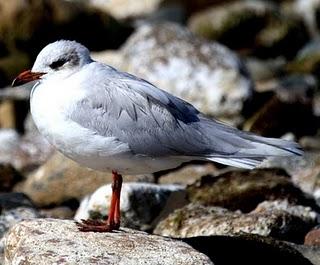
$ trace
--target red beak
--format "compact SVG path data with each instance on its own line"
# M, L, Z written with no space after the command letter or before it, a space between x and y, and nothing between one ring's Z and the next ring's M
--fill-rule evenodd
M31 72L31 70L26 70L28 71L25 71L20 74L14 79L12 83L12 87L19 86L35 80L39 80L41 76L45 74L46 73L35 72Z

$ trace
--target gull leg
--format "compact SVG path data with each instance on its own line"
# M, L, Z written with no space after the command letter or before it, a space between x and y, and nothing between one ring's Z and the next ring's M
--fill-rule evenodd
M94 220L81 220L81 222L76 222L79 230L85 232L111 232L114 230L118 230L120 226L120 196L122 184L122 176L115 171L112 171L113 176L112 185L112 191L111 202L109 210L108 218L106 221Z
M121 174L120 176L118 173L114 182L115 188L114 186L116 202L115 207L114 218L113 218L115 229L119 229L120 227L120 220L121 216L120 209L120 199L122 183L123 182Z

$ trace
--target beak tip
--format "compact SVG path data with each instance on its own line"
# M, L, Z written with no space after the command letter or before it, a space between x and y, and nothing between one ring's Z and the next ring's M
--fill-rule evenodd
M13 87L19 86L27 83L33 81L40 79L42 75L46 74L44 73L36 72L32 72L29 70L27 70L18 75L13 81L11 85Z

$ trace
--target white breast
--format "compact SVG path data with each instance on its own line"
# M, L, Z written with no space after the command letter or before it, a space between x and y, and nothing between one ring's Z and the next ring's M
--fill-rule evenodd
M43 83L36 87L33 91L31 99L31 113L36 125L41 133L47 138L50 143L67 156L83 165L96 169L103 170L112 170L114 159L120 154L129 152L128 145L119 141L113 137L103 137L88 129L83 127L69 119L68 113L72 111L78 101L82 99L85 95L80 89L78 91L71 86L67 87L64 85L61 87L67 88L63 91L57 87L51 87Z

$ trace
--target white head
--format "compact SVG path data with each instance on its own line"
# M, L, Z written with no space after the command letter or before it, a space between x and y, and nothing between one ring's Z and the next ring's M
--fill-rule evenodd
M88 63L92 62L89 51L86 47L74 41L61 40L49 44L41 50L36 59L31 71L29 70L22 73L13 81L13 86L21 85L41 78L46 79L56 75L63 76L67 76L79 70L83 66Z

